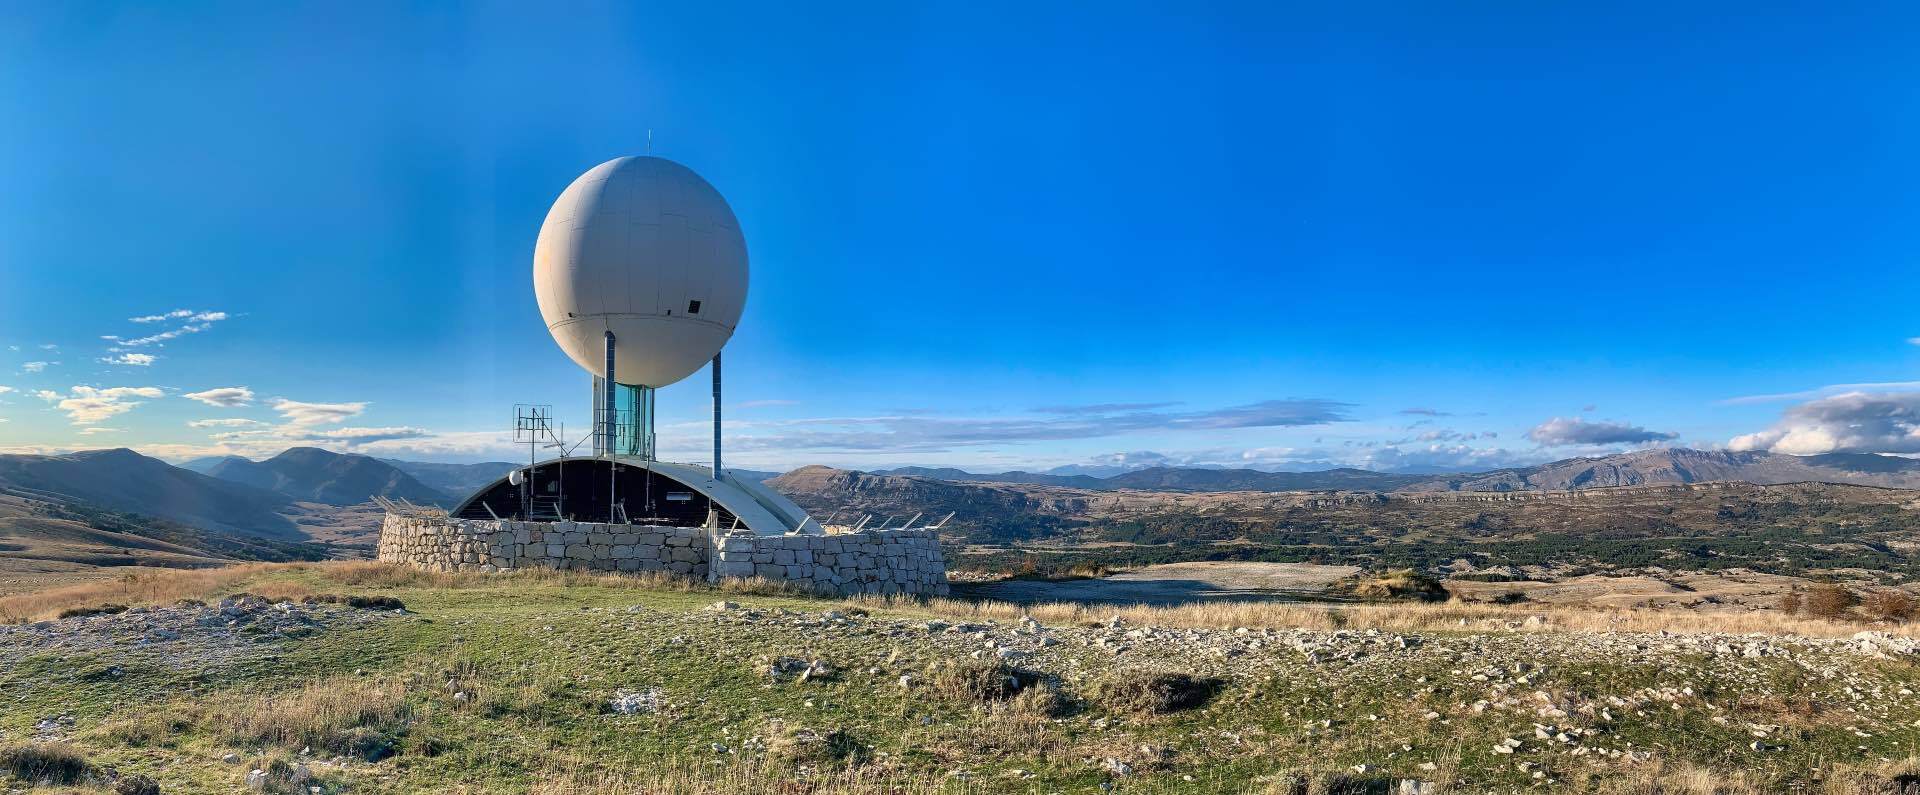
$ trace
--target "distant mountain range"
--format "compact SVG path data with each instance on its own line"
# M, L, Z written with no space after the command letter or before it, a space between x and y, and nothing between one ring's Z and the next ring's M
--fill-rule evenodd
M186 470L123 448L77 452L63 455L0 455L0 492L61 503L73 502L124 512L163 518L206 530L230 534L296 540L304 537L296 524L281 513L294 501L286 495Z
M505 462L489 462L469 464L455 464L409 461L390 459L374 459L404 472L429 487L461 499L506 475L519 465Z
M1774 484L1797 482L1824 482L1920 489L1920 459L1866 454L1833 454L1803 457L1763 452L1732 452L1669 448L1637 451L1598 457L1568 459L1535 466L1446 475L1387 473L1347 468L1310 472L1268 472L1255 470L1184 467L1153 467L1104 477L1020 472L981 474L950 468L905 467L871 472L876 475L926 478L954 482L980 482L1042 485L1095 490L1123 489L1200 492L1338 490L1381 491L1489 491L1572 490L1613 486L1728 481Z
M209 476L247 485L284 495L296 500L342 506L366 503L375 495L423 504L451 506L455 501L450 495L426 485L393 465L367 456L337 453L313 447L295 447L264 461L257 462L237 457L226 458L206 470Z

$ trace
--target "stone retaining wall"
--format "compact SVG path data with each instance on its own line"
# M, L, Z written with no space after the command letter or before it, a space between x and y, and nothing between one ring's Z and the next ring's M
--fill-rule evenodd
M378 559L431 571L503 571L532 568L625 572L669 572L696 578L707 578L712 543L704 528L597 524L593 523L472 520L387 514L378 545ZM926 530L894 530L835 535L759 536L742 530L720 535L717 577L756 577L798 584L822 593L849 595L861 593L943 595L948 592L945 563L935 532Z
M534 568L637 572L642 571L665 571L697 577L707 576L708 540L705 529L565 522L530 522L411 517L389 514L384 518L377 559L432 571L499 571Z
M716 572L723 577L759 577L802 584L819 592L847 595L863 593L892 595L896 594L947 595L946 565L934 530L894 530L831 535L760 536L738 531L720 536Z

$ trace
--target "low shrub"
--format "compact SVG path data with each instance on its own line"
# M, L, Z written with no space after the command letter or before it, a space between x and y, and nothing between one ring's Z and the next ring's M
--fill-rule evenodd
M1778 608L1787 615L1795 615L1800 613L1803 607L1803 597L1799 589L1796 588L1782 595L1778 602Z
M100 615L109 615L121 613L128 610L128 606L121 604L103 604L105 605L73 607L60 610L56 617L62 619Z
M64 743L53 742L9 745L0 748L0 770L10 774L21 781L66 786L78 785L89 779L93 773L93 767L78 750Z
M866 761L870 750L852 734L842 729L822 730L800 727L773 731L767 741L769 756L795 766L816 767L860 764Z
M1221 679L1197 677L1182 673L1148 672L1134 672L1116 675L1099 683L1094 692L1095 698L1101 705L1113 711L1152 715L1163 714L1203 706L1225 685Z
M1807 614L1817 618L1834 619L1848 618L1853 610L1860 602L1858 595L1843 585L1835 583L1824 583L1815 585L1808 589L1804 599L1804 608Z
M931 673L932 686L935 693L949 700L965 703L978 703L1008 701L1041 680L1039 673L1016 668L1003 663L977 660L964 660L940 666Z
M1439 580L1411 569L1403 569L1370 576L1360 576L1341 581L1334 586L1334 590L1360 599L1377 600L1391 600L1408 599L1432 602L1445 601L1451 596Z
M1904 622L1912 619L1916 612L1917 607L1914 599L1903 591L1889 589L1871 592L1862 602L1861 609L1868 616L1878 620Z

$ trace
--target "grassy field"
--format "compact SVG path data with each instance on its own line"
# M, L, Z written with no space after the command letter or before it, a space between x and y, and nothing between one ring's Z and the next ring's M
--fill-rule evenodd
M745 586L722 592L662 581L554 576L432 576L365 563L257 565L86 583L64 590L0 598L0 615L35 621L106 602L160 604L245 591L278 599L327 594L397 597L408 611L198 658L187 643L0 646L0 781L87 792L146 776L167 792L241 792L255 769L267 791L535 793L1390 792L1402 779L1433 783L1421 792L1546 791L1661 792L1899 792L1920 739L1920 673L1910 661L1842 652L1840 641L1861 627L1776 616L1520 610L1480 605L1305 607L1242 605L1111 611L1052 605L1025 612L1007 605L820 600ZM1713 643L1760 643L1766 637L1766 657L1714 656Z

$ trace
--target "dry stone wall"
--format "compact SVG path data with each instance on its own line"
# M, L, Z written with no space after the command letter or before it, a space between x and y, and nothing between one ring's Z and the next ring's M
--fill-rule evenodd
M528 568L637 572L662 571L698 577L706 576L708 538L705 529L566 522L532 522L413 517L388 514L384 520L378 548L378 559L432 571L505 571Z
M495 572L534 568L622 572L667 572L705 579L712 561L717 577L755 577L793 583L823 593L849 595L858 593L944 595L948 592L945 563L935 532L922 530L872 531L852 534L761 536L739 530L710 539L705 528L597 524L593 523L472 520L390 514L385 517L377 552L379 560L431 571Z
M829 535L758 536L747 532L731 532L718 537L717 572L720 577L758 577L801 584L819 592L835 594L884 594L947 595L946 565L938 543L937 534L929 530L898 530Z

